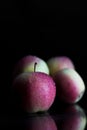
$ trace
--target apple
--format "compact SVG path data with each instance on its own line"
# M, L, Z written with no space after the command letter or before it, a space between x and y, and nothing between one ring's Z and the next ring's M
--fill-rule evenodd
M37 130L35 129L40 130L57 130L57 127L55 122L51 115L45 115L47 114L39 115L39 114L34 116L30 116L30 118L28 118L25 122L26 130Z
M75 67L72 61L69 57L65 56L55 56L57 57L53 57L49 59L48 58L47 64L49 68L51 76L54 76L56 72L62 69L67 68L71 68L75 69Z
M64 112L63 115L64 115L62 119L61 118L60 129L63 130L85 130L86 126L86 115L83 109L83 107L82 109L79 105L75 104L77 105L72 105L67 107Z
M58 97L63 101L67 103L75 103L77 102L82 98L85 91L85 86L84 82L82 78L78 73L76 70L69 68L65 68L67 69L63 69L59 71L55 74L54 78L53 78L56 84L57 92Z
M13 77L16 77L18 74L26 72L33 72L34 70L34 64L37 63L37 67L35 71L47 73L45 74L49 74L49 69L47 63L42 59L36 56L30 55L28 55L24 57L19 60L16 64L13 71Z
M33 113L41 111L46 111L50 108L53 103L55 99L56 93L56 88L55 83L52 78L52 77L45 73L41 72L26 72L24 73L23 73L19 75L14 79L13 84L13 88L15 92L16 93L18 94L21 100L20 105L21 103L21 107L25 110L24 111L28 112Z

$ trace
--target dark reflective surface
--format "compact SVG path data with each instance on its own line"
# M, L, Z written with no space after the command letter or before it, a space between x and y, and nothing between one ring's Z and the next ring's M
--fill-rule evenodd
M1 130L3 128L15 129L32 130L86 130L86 113L82 107L76 104L77 105L71 105L67 106L55 111L55 110L50 111L42 113L31 114L25 113L27 114L19 114L13 113L15 114L10 113L5 115L0 115L0 126Z

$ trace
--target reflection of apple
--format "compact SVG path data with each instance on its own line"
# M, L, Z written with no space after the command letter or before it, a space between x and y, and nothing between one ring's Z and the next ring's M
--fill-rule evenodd
M25 121L26 126L26 130L58 130L55 122L53 118L49 115L39 115L38 113L38 115L30 117L29 119Z
M16 65L15 66L13 74L14 77L21 73L26 72L33 72L34 70L34 64L37 63L37 66L35 71L43 72L49 74L49 69L46 62L42 59L36 56L29 55L27 56L26 56L20 59Z
M13 84L13 88L16 93L17 91L17 93L20 97L21 98L21 102L20 102L23 108L26 112L30 112L31 113L41 111L45 111L49 109L53 103L56 95L56 90L55 83L52 78L48 74L40 72L26 72L28 73L23 73L19 75L14 79Z
M79 101L82 97L85 91L85 85L83 80L79 74L73 69L67 68L68 69L63 69L57 72L54 77L54 80L56 84L57 92L58 97L63 101L69 103L75 103Z
M86 115L84 111L80 106L76 105L70 105L72 106L67 107L64 112L65 113L62 113L66 115L61 119L60 127L59 125L60 129L61 130L85 130L86 124Z
M58 57L53 57L48 60L47 62L50 72L51 75L54 76L56 72L62 69L67 68L73 68L74 69L75 68L73 63L69 57L65 56L56 56Z

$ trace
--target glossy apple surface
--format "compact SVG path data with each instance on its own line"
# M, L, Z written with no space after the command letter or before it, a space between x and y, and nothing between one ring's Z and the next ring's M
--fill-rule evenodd
M20 97L21 101L21 105L23 109L27 112L32 112L30 113L41 111L46 111L50 108L54 101L55 100L56 92L55 82L53 81L52 77L47 74L40 72L28 72L30 73L26 72L28 73L23 73L16 77L13 82L13 88L16 93L17 91L17 93Z
M75 103L77 102L82 98L85 91L85 85L83 80L81 76L73 69L67 68L68 69L63 69L56 73L54 77L54 80L56 84L57 92L58 97L63 101L67 103Z
M53 57L49 59L48 58L47 64L49 68L51 76L54 76L56 72L62 69L67 68L73 68L74 70L75 67L72 61L69 57L65 56L56 56L58 57Z
M49 69L47 63L42 59L36 56L35 56L30 55L26 56L20 59L16 64L13 71L13 77L16 77L18 74L26 72L34 72L34 64L37 63L37 66L35 70L37 72L38 71L39 72L43 72L47 74L49 74Z

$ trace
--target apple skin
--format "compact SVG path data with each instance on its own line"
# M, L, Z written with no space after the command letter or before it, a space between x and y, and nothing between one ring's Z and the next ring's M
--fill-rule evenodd
M19 75L14 79L13 83L13 87L14 91L18 94L21 100L21 102L20 102L22 107L26 112L33 113L41 111L46 111L50 108L53 103L55 99L56 93L56 88L55 83L52 78L52 77L45 73L39 72L26 72L28 73L23 73Z
M60 124L62 125L59 126L61 130L85 130L86 124L86 115L84 111L79 105L75 104L75 105L68 106L65 110L63 114L64 114L66 115L62 118L64 119L61 119L61 123Z
M72 103L70 104L78 102L83 96L83 95L85 91L85 86L84 82L82 78L77 72L76 70L68 68L65 69L63 69L59 71L55 74L54 78L53 78L56 84L57 92L56 91L58 98L59 96L59 100L60 98L62 102L63 101L67 103Z
M33 72L34 70L34 64L37 63L37 66L35 70L37 72L38 71L39 72L43 72L47 74L49 74L49 69L47 63L42 59L36 56L30 55L28 55L24 57L19 60L16 64L13 71L13 77L15 77L19 74L25 72Z
M36 130L34 129L41 130L58 130L55 122L53 118L49 115L39 115L39 114L35 116L31 116L28 120L27 119L25 123L26 125L26 130Z
M75 69L75 67L72 61L69 57L65 56L55 56L57 57L53 57L49 59L48 58L47 64L49 68L51 76L54 76L56 72L62 69L67 68L71 68Z

